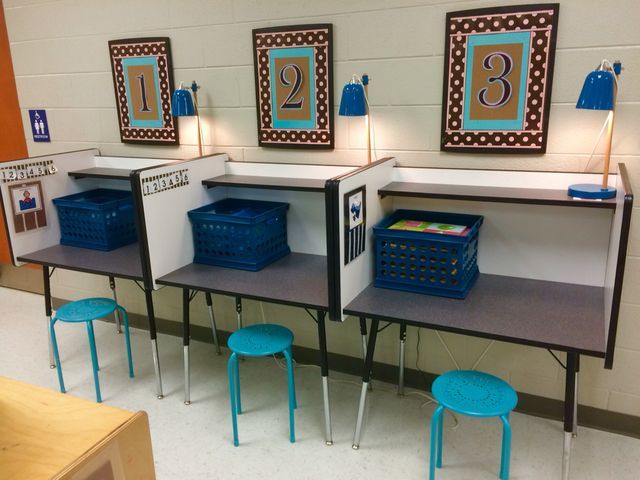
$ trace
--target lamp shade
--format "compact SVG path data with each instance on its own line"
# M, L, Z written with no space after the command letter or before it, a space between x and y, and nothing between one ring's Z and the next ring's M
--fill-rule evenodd
M585 80L580 96L577 103L576 108L582 109L603 110L612 110L614 105L614 84L615 80L612 72L605 70L596 70L589 73Z
M177 117L182 116L195 116L195 109L193 101L191 94L188 89L180 88L175 90L172 96L172 115Z
M344 116L365 116L367 113L364 88L361 83L351 82L344 86L341 99L339 111L339 115Z

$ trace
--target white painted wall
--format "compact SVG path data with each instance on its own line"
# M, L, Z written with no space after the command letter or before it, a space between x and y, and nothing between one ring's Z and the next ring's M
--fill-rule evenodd
M21 108L26 119L28 108L47 108L53 143L35 145L26 131L30 155L98 146L105 155L188 158L196 153L194 123L181 120L181 147L130 146L120 143L107 45L107 40L148 35L171 37L175 81L196 79L203 87L201 98L207 153L225 151L235 160L251 161L356 164L365 160L362 120L336 117L336 149L332 153L258 149L251 44L251 28L288 24L328 22L334 23L335 84L336 99L352 73L368 72L371 76L370 97L374 112L379 156L394 155L401 165L578 171L584 168L603 119L602 112L576 111L574 105L585 75L604 57L624 61L613 149L615 159L627 162L636 191L640 193L640 82L640 3L636 0L562 0L547 155L535 156L499 156L440 153L439 146L445 12L503 4L531 3L527 1L387 0L179 0L104 1L100 0L3 0ZM580 403L640 416L640 246L640 208L635 208L614 371L604 371L600 360L583 360ZM497 343L478 367L501 375L521 391L560 399L563 391L563 372L549 355L541 350ZM76 298L108 290L104 279L60 270L54 275L53 290L57 297ZM293 325L299 344L317 346L314 325L301 310L265 304L264 313L275 321ZM329 349L356 356L360 354L357 321L351 320L342 325L329 325ZM422 368L437 373L454 367L433 333L423 331L420 363ZM449 334L442 335L462 367L471 367L487 341ZM158 317L180 319L180 291L166 288L155 294ZM379 340L376 359L395 364L397 356L397 334L391 328ZM221 328L231 329L235 325L231 298L215 297ZM137 288L121 288L120 298L131 311L144 312L144 302ZM409 329L408 366L415 367L416 330ZM194 303L194 322L207 325L204 300ZM260 320L260 309L255 302L247 302L247 320ZM591 162L590 171L600 168L600 156Z

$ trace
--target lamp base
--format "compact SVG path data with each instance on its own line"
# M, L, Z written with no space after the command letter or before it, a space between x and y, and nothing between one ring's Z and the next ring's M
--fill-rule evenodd
M568 187L568 195L571 197L586 199L609 199L616 196L616 189L613 187L608 187L604 188L598 184L575 184Z

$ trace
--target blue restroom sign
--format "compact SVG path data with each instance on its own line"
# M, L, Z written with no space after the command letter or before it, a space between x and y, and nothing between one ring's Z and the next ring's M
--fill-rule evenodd
M34 142L50 142L50 134L45 110L29 110L30 121L33 137Z

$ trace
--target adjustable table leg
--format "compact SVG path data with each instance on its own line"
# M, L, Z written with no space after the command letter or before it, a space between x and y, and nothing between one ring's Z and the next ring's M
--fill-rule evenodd
M356 425L354 433L352 448L357 450L359 447L363 421L368 385L370 378L370 374L372 366L378 330L379 321L373 318L371 325L366 357L363 372L363 381L360 398Z
M145 289L145 296L148 320L149 322L149 330L151 341L154 366L156 381L156 395L158 399L162 399L163 397L162 381L160 367L159 357L157 343L157 334L152 295L152 290Z

